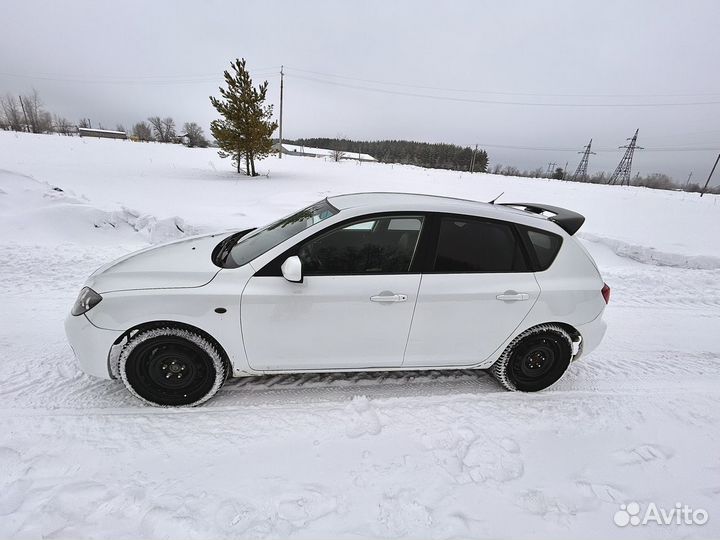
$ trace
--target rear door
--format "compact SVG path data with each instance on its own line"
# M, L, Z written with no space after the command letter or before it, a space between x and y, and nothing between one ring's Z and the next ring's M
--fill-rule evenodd
M477 364L487 358L511 335L531 309L539 295L539 286L529 266L515 228L510 223L464 216L445 215L434 217L434 228L437 239L435 253L430 255L426 263L428 269L423 273L403 366L465 366Z

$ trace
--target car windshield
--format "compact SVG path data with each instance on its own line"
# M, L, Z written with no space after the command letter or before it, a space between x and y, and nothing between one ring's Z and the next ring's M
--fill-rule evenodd
M242 237L229 251L229 255L223 263L224 268L235 268L246 264L252 260L311 226L324 220L338 213L337 209L332 206L327 200L323 200L293 214L281 219Z

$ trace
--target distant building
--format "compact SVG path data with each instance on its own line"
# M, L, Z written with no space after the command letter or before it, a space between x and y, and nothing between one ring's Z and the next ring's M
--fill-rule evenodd
M330 149L326 149L282 143L282 153L285 155L310 157L314 157L335 159L335 151ZM364 162L378 162L375 158L368 154L356 152L342 151L339 159L344 160L352 160ZM273 152L277 153L281 148L278 142L273 145Z
M120 131L107 130L90 128L78 128L79 137L113 138L111 139L128 139L126 132Z

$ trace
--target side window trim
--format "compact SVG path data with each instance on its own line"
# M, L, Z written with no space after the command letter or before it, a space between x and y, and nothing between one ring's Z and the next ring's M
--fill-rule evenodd
M287 257L297 255L303 245L331 233L353 224L376 219L409 216L423 218L420 233L408 272L388 274L378 273L353 275L394 275L417 274L422 272L420 265L422 261L418 255L424 247L426 227L430 213L422 211L415 212L407 211L393 211L391 212L379 212L352 217L332 225L298 242L257 271L253 276L258 277L283 277L280 267Z

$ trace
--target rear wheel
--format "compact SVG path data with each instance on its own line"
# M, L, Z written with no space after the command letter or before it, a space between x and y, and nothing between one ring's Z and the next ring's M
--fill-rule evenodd
M500 357L490 369L493 376L507 389L513 391L533 392L545 389L559 380L568 367L572 358L572 338L560 325L546 324L529 329L517 336L508 346Z
M210 399L219 390L226 378L227 370L225 362L214 344L198 333L181 328L164 327L141 331L131 338L120 353L118 361L118 371L127 389L134 395L149 404L159 406L196 406Z

